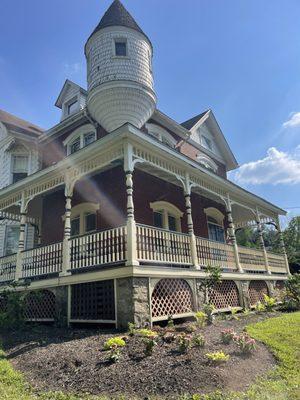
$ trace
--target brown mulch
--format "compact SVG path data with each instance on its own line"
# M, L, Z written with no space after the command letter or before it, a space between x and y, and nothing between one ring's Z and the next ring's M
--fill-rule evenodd
M144 345L141 338L130 337L126 347L122 349L120 362L114 365L108 361L108 353L102 350L104 341L117 334L112 332L87 329L66 330L49 326L41 326L12 335L3 336L4 351L15 368L23 372L27 380L34 388L44 391L48 390L81 393L87 393L112 396L124 395L130 398L147 398L147 396L160 396L172 399L184 394L205 393L216 390L231 391L245 390L258 377L263 375L275 366L275 361L264 345L258 343L256 351L248 356L242 356L234 344L224 345L220 340L220 332L226 328L231 328L240 333L246 325L277 315L277 313L270 314L242 316L237 320L216 320L213 325L208 326L201 330L206 340L205 348L193 348L186 354L179 354L177 342L165 343L161 339L152 356L146 358L143 353ZM217 366L209 365L205 357L206 353L221 350L230 355L229 361L225 364Z

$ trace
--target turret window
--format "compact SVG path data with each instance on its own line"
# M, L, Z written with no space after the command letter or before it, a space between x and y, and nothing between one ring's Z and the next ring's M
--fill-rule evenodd
M127 55L127 43L125 39L119 39L115 40L115 56L120 57L126 57Z

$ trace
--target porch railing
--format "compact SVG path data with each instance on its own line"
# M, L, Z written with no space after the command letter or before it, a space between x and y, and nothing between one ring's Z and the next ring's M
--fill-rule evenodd
M17 258L17 254L14 254L6 256L0 258L0 282L7 282L11 281L15 279L16 266Z
M239 251L239 255L240 263L242 267L245 271L265 271L266 269L264 256L262 251L257 249L253 249L241 246L238 247Z
M191 264L191 259L190 240L189 235L156 228L149 226L137 224L137 257L139 261L156 262L161 263L178 264L182 265Z
M213 241L204 238L196 237L196 245L199 264L203 266L218 266L224 269L232 270L236 270L237 268L235 261L235 259L233 247L227 244Z
M126 260L126 226L93 233L70 239L71 263L71 269L76 269L89 267L111 263L120 262Z
M29 250L22 251L22 278L46 275L59 272L62 270L62 242L60 242Z
M274 253L268 251L267 253L268 257L268 260L271 272L276 273L286 273L286 266L284 257L282 255Z

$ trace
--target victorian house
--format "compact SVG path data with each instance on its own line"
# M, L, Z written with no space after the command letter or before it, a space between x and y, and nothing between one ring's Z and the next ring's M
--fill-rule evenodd
M124 327L129 322L142 323L189 316L203 305L203 294L199 288L207 266L220 266L223 280L209 294L210 300L219 311L233 307L250 307L263 298L264 293L272 293L287 278L289 271L284 245L281 239L282 254L276 254L266 251L262 233L263 224L270 223L277 227L280 238L279 216L285 214L284 210L234 184L227 179L227 173L239 166L212 111L206 110L182 123L178 123L157 109L152 66L153 49L151 41L120 2L115 0L87 40L84 49L87 65L87 90L69 80L65 82L55 104L61 111L61 121L46 131L4 112L0 114L0 160L1 164L0 217L0 280L2 290L15 280L19 283L18 290L27 290L27 319L50 320L60 317L69 323L84 322L106 323ZM251 249L237 246L235 232L250 224L257 226L261 249ZM41 295L33 296L38 289Z

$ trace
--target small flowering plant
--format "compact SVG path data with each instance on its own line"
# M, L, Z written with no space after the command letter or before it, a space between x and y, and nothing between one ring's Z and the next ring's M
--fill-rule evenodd
M191 336L184 333L183 333L178 336L179 352L181 353L185 353L190 349L192 344L192 340Z
M235 335L233 338L234 342L236 343L240 350L243 354L248 354L255 350L256 346L256 341L252 338L246 333L242 333L241 335Z
M221 339L224 344L228 344L232 341L235 336L236 338L236 334L233 329L226 329L222 331L221 332Z

